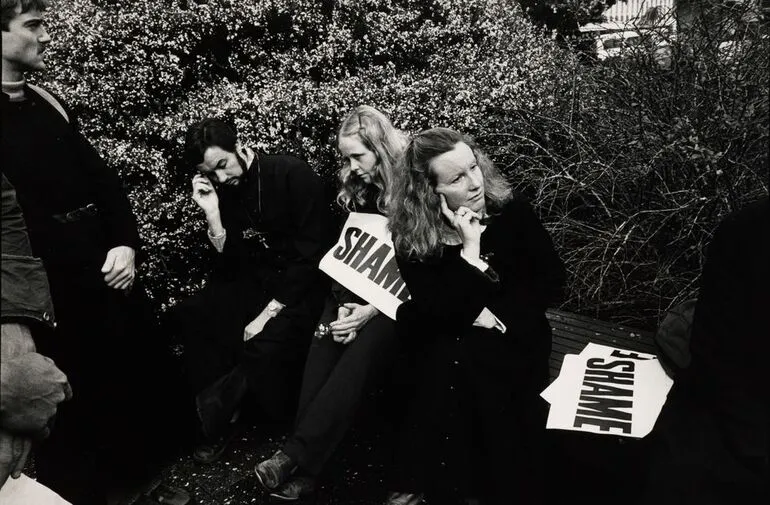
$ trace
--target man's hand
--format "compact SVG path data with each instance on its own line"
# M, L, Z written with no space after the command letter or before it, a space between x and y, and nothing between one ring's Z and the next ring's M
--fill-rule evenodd
M249 340L260 333L261 333L270 317L266 310L263 310L257 317L246 326L244 330L243 337L244 342Z
M49 422L56 412L59 403L72 397L72 390L64 373L58 369L52 360L38 353L32 352L4 361L0 370L0 428L14 433L47 437Z
M9 476L15 479L19 477L23 470L30 452L32 444L31 439L21 436L13 435L0 429L0 488L4 485Z
M192 189L193 193L192 197L194 201L205 213L208 216L219 212L219 207L218 196L212 182L205 175L197 174L192 178Z
M135 252L133 248L126 246L117 246L108 251L105 261L100 271L105 274L104 279L109 287L120 290L129 290L133 284L135 276Z
M338 319L329 324L334 341L340 343L347 344L353 341L357 336L359 331L370 320L380 312L372 304L362 305L355 303L345 303L338 311Z

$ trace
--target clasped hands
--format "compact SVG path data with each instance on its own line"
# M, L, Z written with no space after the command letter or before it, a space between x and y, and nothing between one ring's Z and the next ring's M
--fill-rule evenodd
M364 305L356 303L344 303L338 309L338 315L337 319L329 324L332 338L336 342L344 344L348 344L354 340L358 335L359 331L374 317L379 314L379 310L370 304Z

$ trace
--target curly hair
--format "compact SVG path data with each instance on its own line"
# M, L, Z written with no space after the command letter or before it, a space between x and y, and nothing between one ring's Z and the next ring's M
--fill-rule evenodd
M368 105L361 105L352 110L343 120L338 132L337 138L356 136L364 146L375 154L377 160L376 169L371 185L366 183L355 175L347 163L343 165L338 174L341 184L336 200L339 205L349 211L354 211L356 207L365 205L368 196L372 194L372 184L376 189L376 206L380 212L387 213L391 199L392 189L397 178L398 161L408 141L407 135L394 127L388 118L378 110Z
M459 143L464 143L472 150L484 179L485 197L488 214L495 215L513 197L510 185L472 139L456 131L445 128L433 128L420 133L413 138L407 147L402 158L403 167L402 172L393 191L389 227L392 233L394 245L397 253L402 256L421 261L441 254L442 248L441 240L450 230L440 211L440 200L435 191L436 180L430 166L432 159L453 149Z

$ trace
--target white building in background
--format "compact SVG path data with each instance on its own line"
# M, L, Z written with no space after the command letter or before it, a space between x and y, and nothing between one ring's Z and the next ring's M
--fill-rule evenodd
M675 23L674 11L676 7L677 0L618 0L616 4L606 10L603 14L605 21L598 23L590 23L580 27L580 32L603 32L627 30L652 25L669 25L673 27Z
M604 16L607 22L624 24L633 22L641 19L645 16L649 16L651 9L657 9L658 15L663 16L672 13L675 5L675 0L620 0L615 4L604 12Z
M613 6L604 11L603 15L605 19L602 23L590 23L580 27L580 32L607 32L627 30L648 27L654 25L659 27L665 25L677 30L677 23L686 26L703 6L704 0L618 0ZM765 20L770 19L770 0L725 0L725 4L756 6L757 15L762 13Z

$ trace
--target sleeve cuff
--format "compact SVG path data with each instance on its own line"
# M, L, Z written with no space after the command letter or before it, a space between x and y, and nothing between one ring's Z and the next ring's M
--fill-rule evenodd
M207 234L210 241L217 251L217 252L221 253L223 250L226 238L226 229L221 234L217 235L213 235L210 229L208 229Z
M486 262L480 259L470 260L464 253L461 249L460 255L466 262L483 272L486 272L489 266Z
M506 325L493 313L490 310L490 313L494 319L495 321L494 329L498 330L502 333L506 333L507 329Z

